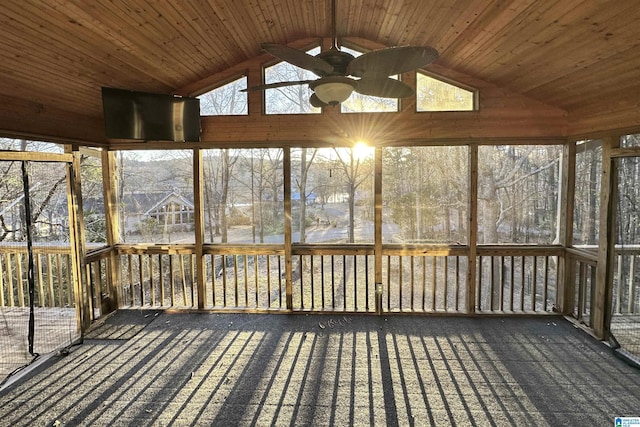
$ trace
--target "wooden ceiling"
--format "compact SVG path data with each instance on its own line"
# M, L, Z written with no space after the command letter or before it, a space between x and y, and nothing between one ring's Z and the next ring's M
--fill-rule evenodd
M0 3L0 56L0 129L5 134L36 134L80 140L101 138L95 129L102 129L101 86L106 86L161 93L197 94L226 72L252 60L269 60L260 50L260 43L267 41L296 46L300 41L331 36L330 0L217 0L145 1L25 0ZM441 55L434 66L466 75L568 112L569 131L584 132L638 126L640 122L640 12L637 1L563 0L523 0L501 1L473 0L337 0L337 33L346 40L367 40L372 46L427 45L436 48Z

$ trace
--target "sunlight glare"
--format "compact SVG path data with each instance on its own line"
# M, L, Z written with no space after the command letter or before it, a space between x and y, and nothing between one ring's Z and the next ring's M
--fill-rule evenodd
M353 152L355 159L362 160L373 155L374 150L366 142L362 141L358 141L353 147Z

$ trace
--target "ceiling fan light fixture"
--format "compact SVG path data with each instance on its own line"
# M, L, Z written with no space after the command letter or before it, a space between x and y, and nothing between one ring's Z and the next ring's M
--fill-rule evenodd
M319 99L326 104L333 105L339 104L347 100L354 90L354 86L350 79L342 77L334 78L328 78L320 79L317 84L309 85Z

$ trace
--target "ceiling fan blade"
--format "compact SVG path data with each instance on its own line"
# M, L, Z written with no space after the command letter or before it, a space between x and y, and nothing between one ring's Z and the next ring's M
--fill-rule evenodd
M310 98L310 103L313 107L317 108L321 108L326 106L329 105L320 100L316 94L314 92Z
M321 77L329 74L333 72L333 67L328 63L322 59L310 55L302 51L285 46L273 43L262 43L261 48L272 55L298 67L308 70Z
M368 52L356 58L350 62L347 68L347 74L358 77L372 77L377 78L395 75L414 70L422 67L434 61L438 58L438 52L434 49L430 47L412 46L405 46L403 47L392 47Z
M357 81L355 85L355 91L364 95L388 98L405 98L414 95L414 89L410 86L398 80L390 78L364 78Z
M245 89L240 90L240 92L259 91L276 88L290 86L308 84L315 80L301 80L299 81L288 81L272 83L260 85L249 87Z

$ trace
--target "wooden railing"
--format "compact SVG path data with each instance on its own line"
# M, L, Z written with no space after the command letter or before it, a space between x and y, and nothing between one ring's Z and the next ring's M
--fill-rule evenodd
M195 274L194 251L193 247L185 246L175 247L171 246L153 245L143 246L137 245L135 246L118 246L117 251L120 258L120 272L121 282L119 288L119 302L121 307L196 307L197 293L194 279Z
M284 285L284 276L283 247L276 245L241 246L227 245L212 245L205 248L203 253L205 277L204 307L211 309L268 310L286 308ZM130 246L120 245L116 249L120 257L120 273L121 281L118 292L121 307L157 307L194 308L198 306L198 294L196 280L196 260L193 247L186 245L134 245Z
M70 248L69 247L45 245L34 245L32 249L34 265L34 291L35 305L41 307L75 307ZM29 307L28 274L28 256L26 244L14 243L0 246L0 307Z
M211 245L204 248L204 260L206 276L205 287L205 306L213 308L249 310L282 310L286 309L284 249L282 245Z
M478 246L476 298L476 312L539 313L553 312L556 300L558 287L558 260L563 254L563 248L554 246L545 247L539 246Z
M467 301L468 289L467 283L468 269L468 248L463 246L457 247L442 247L400 246L388 245L383 248L383 260L382 271L383 275L382 306L386 312L415 312L430 313L443 312L468 313Z
M283 245L207 245L203 251L205 283L204 307L209 309L256 310L328 311L373 313L376 309L376 298L380 298L382 312L433 313L544 313L553 311L558 289L558 260L565 252L559 247L511 246L478 246L476 261L474 307L467 306L470 299L468 247L420 247L384 245L382 255L382 283L377 287L374 278L374 245L292 245L290 302L287 306L285 251ZM196 282L196 259L194 245L118 245L115 249L107 248L91 251L85 260L90 309L93 320L114 308L109 306L117 297L110 292L116 290L119 307L196 308L199 300ZM36 303L41 306L74 306L70 253L69 248L40 246L34 248L36 271ZM28 306L26 247L11 245L0 249L0 301L2 306ZM566 253L575 277L572 291L576 297L571 311L576 318L588 324L597 263L592 252L573 249ZM614 295L616 313L637 313L640 309L637 299L639 292L632 278L640 248L627 248L618 252L618 273L615 280ZM112 283L111 256L114 249L119 261L119 281Z
M627 246L616 246L615 251L616 259L614 268L613 295L613 304L612 311L613 315L629 315L640 314L640 282L638 272L640 265L640 245L629 245Z
M294 245L292 252L294 260L292 271L292 303L295 310L350 312L375 312L375 291L373 263L373 245L348 245L339 247L332 245Z
M598 262L597 251L589 247L574 248L567 249L566 254L567 264L571 271L572 282L567 285L571 287L569 291L572 296L572 305L569 309L570 314L580 322L592 328L591 306L594 299L596 276L596 271Z
M112 249L108 247L102 247L89 252L85 259L86 277L90 297L88 301L91 320L95 320L117 308L116 300L113 294L112 281L110 273L111 268L110 263L110 254Z
M423 313L545 313L553 311L557 293L558 273L557 262L564 252L561 247L489 246L477 247L475 306L469 308L468 259L469 247L437 247L384 245L382 255L382 283L377 287L374 278L374 245L311 245L295 244L291 250L291 304L287 305L285 254L284 245L206 245L203 251L204 273L204 307L210 309L227 309L247 311L284 310L294 311L372 313L376 312L376 298L380 298L382 312ZM198 307L194 245L118 245L121 283L119 289L120 307ZM97 290L104 286L104 274L94 275L93 285Z

